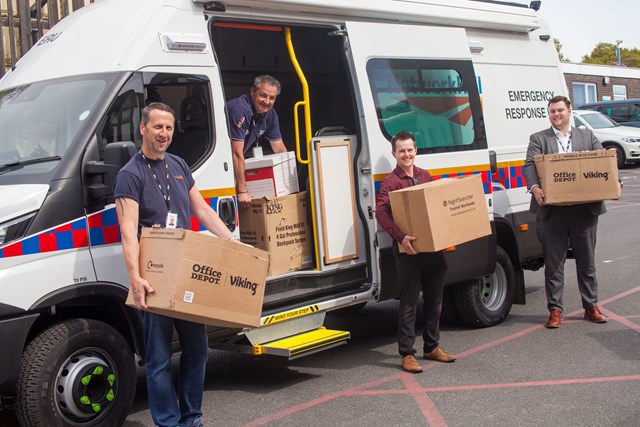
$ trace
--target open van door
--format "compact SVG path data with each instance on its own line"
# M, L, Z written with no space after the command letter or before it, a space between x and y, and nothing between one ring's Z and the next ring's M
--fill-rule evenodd
M362 137L370 155L370 176L360 176L361 180L368 179L376 195L385 176L395 168L390 141L391 137L400 130L407 130L415 134L418 150L416 165L429 171L436 178L475 174L481 174L487 199L487 207L492 218L490 158L485 133L477 80L474 72L469 43L464 29L424 26L352 22L346 22L350 64L365 118L362 122ZM495 251L470 247L465 243L446 255L449 266L447 283L455 283L491 273L495 266ZM373 283L380 283L377 299L384 300L399 296L397 275L390 248L394 241L373 221L374 250L381 269L374 271Z

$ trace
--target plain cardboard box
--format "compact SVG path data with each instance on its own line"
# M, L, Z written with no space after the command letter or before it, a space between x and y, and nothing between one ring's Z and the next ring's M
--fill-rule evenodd
M266 197L277 197L290 194L297 193L299 188L296 165L295 152L285 152L254 158L245 159L245 178L248 192L255 198Z
M269 276L295 271L312 266L311 238L306 219L307 213L306 191L300 193L273 198L265 197L251 200L249 208L239 208L240 235L243 242L268 251L270 255Z
M269 259L269 255L263 250L224 240L205 234L179 229L144 228L141 233L139 262L141 276L148 281L154 289L153 293L147 294L146 302L151 312L181 319L217 326L234 327L259 326L262 309ZM129 306L134 304L131 291L126 301Z
M609 199L620 199L620 187L618 181L618 171L615 150L596 150L565 153L539 155L535 157L535 165L544 194L546 203L552 205L565 205L601 201Z
M411 243L417 252L435 252L491 234L491 230L481 176L475 175L451 178L445 178L398 190L389 193L392 212L394 221L403 232L417 238ZM400 251L404 253L404 248L399 244Z

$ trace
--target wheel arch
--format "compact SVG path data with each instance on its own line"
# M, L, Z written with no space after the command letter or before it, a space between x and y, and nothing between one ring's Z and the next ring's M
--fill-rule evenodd
M495 219L497 239L498 246L502 247L509 257L514 268L515 280L514 304L525 304L526 300L525 291L524 272L521 266L520 254L516 240L514 227L512 222L503 217L496 217Z
M94 319L109 325L121 333L134 353L138 354L144 361L144 347L141 318L137 310L124 304L129 290L120 285L106 282L94 282L69 286L55 291L44 296L33 304L29 311L41 313L30 329L24 344L24 348L41 332L49 326L63 320L78 318Z

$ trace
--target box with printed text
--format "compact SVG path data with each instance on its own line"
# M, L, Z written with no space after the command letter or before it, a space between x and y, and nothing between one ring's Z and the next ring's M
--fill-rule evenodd
M264 197L252 200L249 208L239 208L240 232L241 240L246 243L269 252L270 256L269 276L298 270L312 266L312 255L310 231L307 225L306 217L307 213L306 201L306 191L295 194L273 198Z
M248 192L255 198L266 197L277 197L299 192L299 187L296 166L295 152L285 152L260 157L245 159L245 178Z
M483 186L480 175L475 175L451 178L445 178L398 190L389 193L392 212L394 221L403 232L417 238L411 243L417 252L435 252L491 234L491 229ZM400 252L405 253L404 248L399 244Z
M535 166L545 197L546 203L552 205L568 205L600 201L611 199L619 199L621 190L618 180L618 171L616 159L616 154L614 150L596 150L565 153L537 155L535 159Z
M236 327L259 326L264 295L269 258L268 253L259 249L220 239L210 235L181 229L143 228L140 240L139 273L154 288L154 292L147 294L146 302L151 312L177 318L215 326ZM134 305L131 291L125 303Z

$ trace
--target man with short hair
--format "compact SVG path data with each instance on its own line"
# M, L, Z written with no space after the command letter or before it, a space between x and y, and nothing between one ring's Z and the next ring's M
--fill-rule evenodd
M146 295L155 291L150 283L139 275L139 238L141 228L158 224L166 228L191 229L190 212L212 233L225 240L236 240L215 212L206 202L198 190L187 164L183 159L166 152L171 143L174 129L175 113L168 105L155 102L143 108L140 126L142 141L141 150L118 173L114 187L114 195L122 239L123 253L130 280L131 289L137 309L147 309ZM141 310L143 322L146 353L145 361L147 373L148 401L153 420L157 426L201 427L202 412L201 408L208 349L206 329L204 325L168 317ZM180 359L179 401L173 388L171 365L173 328L178 332L182 352Z
M399 244L405 249L406 254L400 253L397 244L391 245L401 286L398 326L398 336L399 352L402 357L402 369L411 373L422 373L422 368L414 356L416 309L420 291L423 293L423 339L424 359L448 363L456 360L455 356L448 353L439 345L439 324L442 305L444 278L448 267L442 251L431 253L417 253L411 243L416 237L407 234L400 230L393 220L390 203L389 193L395 190L432 181L430 173L414 165L417 149L414 136L406 131L401 131L392 138L392 154L396 161L396 167L382 182L376 205L376 218L381 227Z
M281 90L281 85L276 79L268 75L261 75L256 77L250 92L228 102L227 107L231 137L238 204L247 207L252 199L247 187L245 177L245 159L252 149L258 145L261 138L268 139L274 153L281 153L287 151L281 136L278 115L273 108L275 101Z
M603 323L607 321L597 305L598 298L595 259L595 251L598 217L607 211L603 201L566 206L551 206L546 204L544 195L535 166L535 156L542 154L598 150L604 149L591 130L571 127L571 103L565 96L554 96L548 103L548 110L551 127L531 135L526 157L525 176L528 188L532 195L530 211L537 214L538 235L543 245L545 269L545 286L549 318L545 326L549 328L559 328L562 322L564 277L564 266L570 246L576 263L578 285L584 310L584 319L596 323Z

